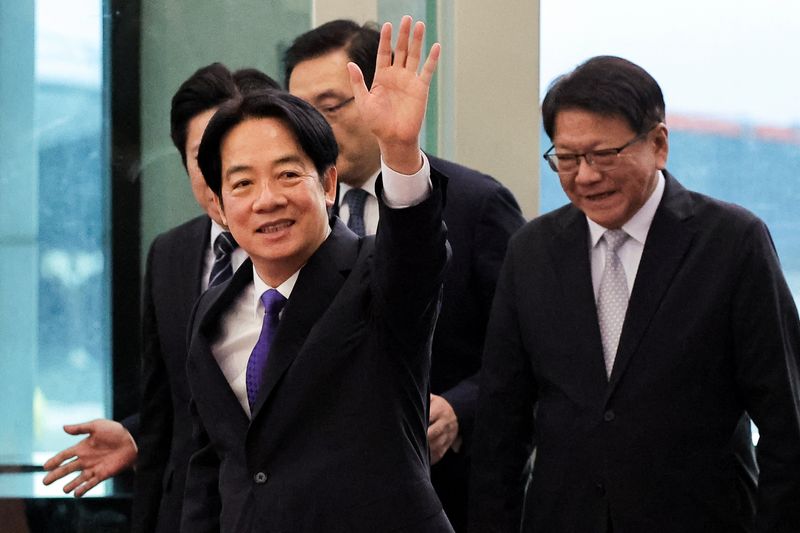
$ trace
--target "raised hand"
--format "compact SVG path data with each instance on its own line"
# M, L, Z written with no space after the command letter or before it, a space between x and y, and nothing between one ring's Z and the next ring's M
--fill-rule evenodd
M44 463L44 469L49 472L42 481L46 486L71 473L81 471L78 475L63 487L65 494L74 491L75 497L80 497L99 483L134 465L137 455L137 447L132 437L126 428L119 423L111 420L98 419L86 423L63 426L66 432L73 435L88 434L88 436L75 445L60 452Z
M362 119L377 138L384 162L395 171L413 175L421 166L419 151L419 133L424 119L430 83L440 56L440 46L437 42L432 47L419 73L425 26L420 20L415 24L411 35L412 18L406 15L401 21L393 59L391 46L392 24L386 23L382 26L376 62L376 69L372 86L368 91L359 67L353 63L348 64L351 87Z

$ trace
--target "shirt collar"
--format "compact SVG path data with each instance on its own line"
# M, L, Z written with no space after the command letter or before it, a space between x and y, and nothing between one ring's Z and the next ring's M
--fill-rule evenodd
M380 173L380 169L371 176L365 182L360 188L368 192L371 196L376 197L376 193L375 190L377 178ZM343 198L347 191L354 188L342 182L340 182L340 204Z
M217 237L222 233L228 230L216 222L215 220L211 219L210 242L212 247Z
M265 283L258 275L253 265L253 279L254 283L253 306L253 311L255 316L260 319L264 312L258 313L261 309L263 312L263 305L261 301L261 297L266 291L274 288L288 300L295 285L299 275L300 270L297 271L285 281L277 287L272 287Z
M633 239L644 245L648 233L654 217L663 195L665 187L665 179L661 170L657 170L657 183L655 188L648 199L643 205L621 228ZM591 247L596 246L602 236L607 229L593 221L587 217L591 241Z

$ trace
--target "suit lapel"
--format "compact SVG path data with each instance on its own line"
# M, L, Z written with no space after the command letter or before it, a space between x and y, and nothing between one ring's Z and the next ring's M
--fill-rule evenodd
M219 366L212 352L211 347L218 333L223 314L247 286L252 283L252 264L249 259L236 272L230 282L221 284L209 290L206 296L212 299L201 319L197 335L192 345L193 362L198 370L198 375L204 380L204 387L200 390L221 391L219 407L230 413L233 420L245 430L249 422L246 413L242 407Z
M568 342L573 344L569 350L572 356L566 371L581 379L575 392L577 397L587 399L602 398L607 384L607 379L603 362L602 347L591 278L588 226L584 213L569 205L559 220L562 228L553 243L551 251L561 284L561 290L570 324L588 325L588 330L570 336Z
M361 242L338 218L334 218L332 232L326 240L303 267L284 311L274 340L271 346L265 372L252 415L254 419L300 351L313 327L328 308L348 276L357 258Z
M205 215L193 220L186 235L188 246L178 245L174 247L177 254L175 258L175 275L172 280L174 284L174 295L175 301L181 302L183 317L188 320L191 315L194 304L201 293L202 275L205 264L205 254L209 241L211 219Z
M191 293L193 297L193 301L197 299L201 292L203 271L205 266L205 262L206 252L209 246L211 219L207 216L203 216L199 222L192 230L192 242L199 244L187 250L186 264L192 265L192 266L186 281L190 286Z
M664 296L689 249L694 233L685 222L692 216L692 201L687 191L665 170L666 184L664 196L651 225L632 291L607 393L608 399L620 380L630 360L636 351Z

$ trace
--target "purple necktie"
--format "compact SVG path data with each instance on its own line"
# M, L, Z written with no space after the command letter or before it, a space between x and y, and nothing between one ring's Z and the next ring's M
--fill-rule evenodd
M248 361L246 372L246 387L249 405L252 413L266 364L271 344L279 323L279 314L287 302L286 298L274 289L269 289L262 294L261 298L265 311L261 332Z

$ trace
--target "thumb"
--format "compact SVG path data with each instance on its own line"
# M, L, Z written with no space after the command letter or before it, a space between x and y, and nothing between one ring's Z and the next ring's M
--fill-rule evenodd
M67 425L64 425L63 428L66 433L73 435L78 435L91 433L93 429L93 425L92 421L87 423L83 423Z
M347 66L351 88L355 97L356 101L358 101L366 96L369 92L367 87L366 87L363 74L359 66L352 62L349 62Z

